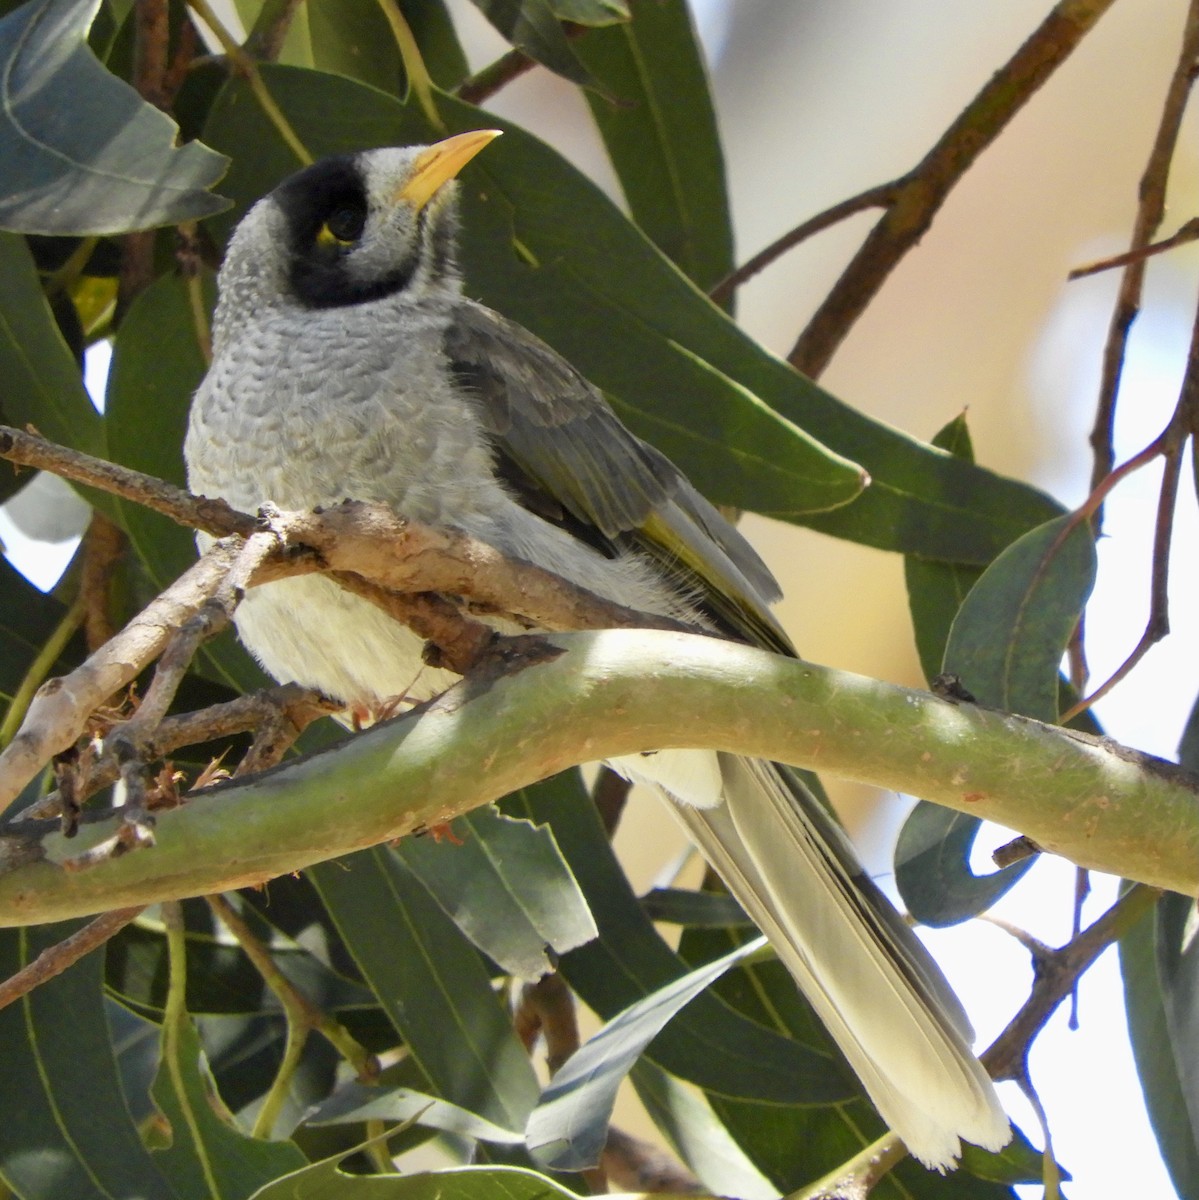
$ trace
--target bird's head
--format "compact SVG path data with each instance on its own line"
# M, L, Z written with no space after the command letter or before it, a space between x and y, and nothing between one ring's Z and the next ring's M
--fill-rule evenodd
M419 297L448 285L457 288L455 182L458 172L499 133L492 129L459 134L430 146L379 149L324 159L288 178L247 214L231 240L221 278L222 296L241 287L261 303L273 290L290 302L314 309L353 305L404 292Z

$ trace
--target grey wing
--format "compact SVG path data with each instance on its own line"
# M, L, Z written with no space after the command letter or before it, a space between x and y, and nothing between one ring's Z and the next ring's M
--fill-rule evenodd
M483 422L494 439L501 476L530 509L592 542L596 532L614 549L633 545L653 558L737 634L788 652L791 646L767 607L780 596L776 580L751 546L664 455L626 429L599 391L549 346L521 326L483 306L464 300L456 306L445 336L445 350L455 376L476 398Z

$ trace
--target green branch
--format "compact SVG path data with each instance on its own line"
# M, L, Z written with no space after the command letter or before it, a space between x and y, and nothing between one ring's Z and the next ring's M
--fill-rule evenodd
M706 747L769 758L922 797L1011 827L1078 864L1191 895L1199 889L1199 781L1171 764L1052 726L713 639L660 631L622 630L527 639L519 663L509 652L503 674L479 674L418 711L367 731L342 746L248 780L217 786L158 816L156 845L77 872L56 865L111 833L107 823L86 827L70 842L54 834L45 839L46 860L18 867L0 879L0 926L57 920L125 906L252 885L454 816L582 761L672 746Z

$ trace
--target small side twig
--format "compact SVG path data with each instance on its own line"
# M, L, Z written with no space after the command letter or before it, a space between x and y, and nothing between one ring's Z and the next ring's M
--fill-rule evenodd
M1030 995L1014 1018L980 1057L994 1080L1019 1079L1026 1071L1026 1058L1032 1042L1061 1002L1071 993L1077 980L1104 950L1150 911L1161 893L1156 889L1137 885L1124 894L1113 906L1075 938L1059 949L1050 949L1037 944L1034 950L1034 981ZM1026 935L1020 939L1027 946Z
M270 1137L307 1038L313 1030L326 1038L354 1069L362 1082L371 1082L378 1074L378 1061L339 1022L312 1002L282 973L267 947L256 935L250 925L222 895L210 895L205 898L213 913L230 932L283 1008L288 1027L288 1044L283 1061L255 1123L254 1136Z
M60 974L93 950L102 945L143 911L144 905L113 910L97 917L81 930L39 954L37 958L0 984L0 1008L7 1006L28 993L41 984Z
M1162 113L1138 191L1139 204L1130 241L1128 260L1121 281L1103 352L1101 381L1095 419L1090 437L1093 456L1092 489L1096 489L1111 472L1115 461L1113 437L1116 404L1130 330L1139 312L1146 265L1145 253L1163 219L1169 174L1190 91L1195 81L1195 64L1199 54L1199 0L1190 0L1178 58L1168 86ZM1098 527L1102 516L1097 511L1092 522Z
M88 651L92 652L105 643L116 632L109 610L109 597L112 580L118 562L125 549L125 537L123 531L98 509L94 509L82 542L82 558L80 578L80 594L85 607L84 627Z
M714 286L709 292L709 298L718 305L723 305L730 299L735 290L799 244L850 217L873 208L886 207L896 202L903 181L890 181L873 187L830 207L808 219L766 247Z

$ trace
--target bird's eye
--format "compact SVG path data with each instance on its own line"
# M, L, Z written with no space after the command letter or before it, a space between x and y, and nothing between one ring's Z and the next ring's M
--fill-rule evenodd
M343 205L333 211L320 228L317 234L317 244L326 245L345 246L353 243L360 237L366 222L366 212L363 206Z

